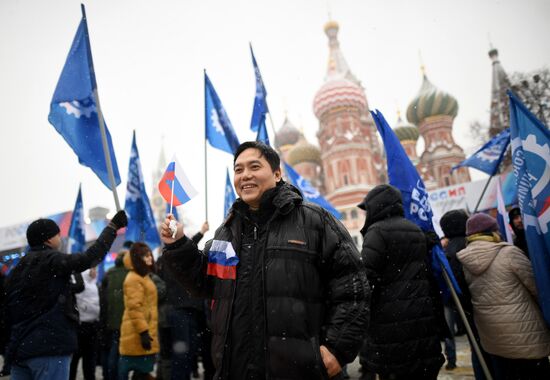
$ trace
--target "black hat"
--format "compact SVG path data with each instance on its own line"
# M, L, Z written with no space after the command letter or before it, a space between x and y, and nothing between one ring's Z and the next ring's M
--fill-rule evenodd
M521 216L521 212L519 207L514 207L508 212L510 222L512 222L513 219L518 216Z
M459 209L457 210L452 210L447 212L441 217L440 221L440 225L442 230L446 237L450 238L457 237L462 237L466 236L466 224L469 217L465 210Z
M49 239L61 232L58 226L53 220L49 219L38 219L31 223L28 227L26 233L28 243L31 247L40 245Z

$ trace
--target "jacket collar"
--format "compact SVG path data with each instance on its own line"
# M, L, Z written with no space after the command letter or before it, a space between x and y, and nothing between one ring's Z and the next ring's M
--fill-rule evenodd
M263 194L260 203L260 213L266 213L269 215L273 215L280 214L285 215L289 213L299 204L303 202L302 196L297 188L281 180L275 187L268 190ZM234 203L224 222L224 226L230 224L233 219L236 215L245 216L249 209L249 206L239 197Z

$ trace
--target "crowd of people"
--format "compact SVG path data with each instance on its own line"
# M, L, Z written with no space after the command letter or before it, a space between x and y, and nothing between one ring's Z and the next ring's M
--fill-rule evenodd
M363 248L359 251L344 226L325 209L304 201L299 191L282 179L279 155L270 147L260 142L241 143L234 156L234 183L238 196L228 215L201 251L197 244L209 228L207 221L193 238L186 237L183 226L169 214L161 226L162 252L155 263L150 247L141 242L128 242L99 285L95 268L109 250L119 229L127 226L125 211L119 211L87 252L68 255L60 252L61 242L58 226L52 220L38 219L26 230L30 249L3 283L3 311L5 360L12 379L74 379L81 360L84 379L95 379L95 367L101 363L104 379L144 379L189 379L197 376L198 360L202 361L204 379L242 380L263 379L346 379L345 366L359 356L362 379L436 379L443 365L451 372L457 365L454 337L464 323L471 328L470 344L479 344L481 356L472 349L472 364L476 379L545 379L550 378L550 330L542 317L519 209L510 210L510 222L516 236L514 245L501 241L496 220L488 214L453 210L442 216L440 224L445 236L441 240L405 218L401 192L390 184L373 187L358 207L365 211ZM458 298L466 318L461 322L455 301L440 288L429 260L432 248L441 243L461 291Z

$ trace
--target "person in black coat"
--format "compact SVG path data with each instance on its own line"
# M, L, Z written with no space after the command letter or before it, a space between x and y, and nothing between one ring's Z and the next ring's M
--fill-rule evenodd
M379 185L370 191L362 203L358 206L366 211L365 225L361 231L364 236L362 255L372 289L371 318L361 358L365 371L378 373L381 379L435 379L444 360L441 352L438 313L436 306L439 296L437 286L431 274L426 237L418 226L405 219L400 191L391 185Z
M94 244L83 253L66 254L59 251L62 244L59 228L55 222L49 219L39 219L31 223L26 231L30 250L10 273L6 285L8 312L8 320L11 330L7 356L12 365L11 379L29 379L46 375L45 379L68 379L71 357L77 346L78 313L74 295L71 289L71 273L83 271L101 262L115 239L117 229L127 226L127 218L124 211L119 211L104 229Z
M207 242L202 252L183 234L183 226L178 224L175 240L170 229L171 216L163 223L161 236L166 246L163 254L168 268L192 294L211 299L212 355L216 370L215 379L243 380L260 379L323 379L342 377L341 366L356 358L368 321L369 287L359 253L345 227L327 211L316 205L305 202L297 189L282 180L279 155L270 147L260 142L247 142L240 145L234 156L234 182L239 198L233 205L228 217L216 231L213 240Z

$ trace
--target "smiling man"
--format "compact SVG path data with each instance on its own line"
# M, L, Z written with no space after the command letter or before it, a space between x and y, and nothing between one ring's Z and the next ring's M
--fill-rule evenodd
M182 225L178 225L175 240L169 228L170 217L162 225L162 238L166 245L164 253L167 265L192 294L211 299L212 354L216 370L215 379L243 380L254 379L324 379L341 377L341 367L354 359L362 343L362 337L367 328L370 292L360 256L348 232L330 213L316 205L304 202L298 190L282 180L279 155L270 147L260 142L245 142L239 146L234 157L234 183L238 196L227 218L201 252L192 241L185 237Z

